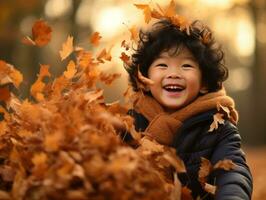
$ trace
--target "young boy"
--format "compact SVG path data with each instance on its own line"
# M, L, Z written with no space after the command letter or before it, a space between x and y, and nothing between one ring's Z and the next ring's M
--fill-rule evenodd
M142 93L130 113L135 118L135 126L138 131L142 131L147 136L162 144L174 147L186 166L187 172L186 177L180 177L182 184L188 186L192 191L193 196L205 199L240 199L251 199L252 187L252 178L241 147L241 139L236 125L238 118L237 112L234 107L234 101L226 95L222 83L228 77L228 70L223 64L223 53L212 37L210 30L199 21L192 22L187 29L183 29L170 19L162 19L155 23L149 31L141 31L138 46L132 56L132 63L126 67L134 90ZM233 161L237 167L230 171L220 170L215 171L209 177L208 183L218 186L214 197L204 191L198 179L198 174L202 156L214 164L221 160L228 159ZM218 128L210 130L214 114L218 113L217 104L229 110L223 116L225 124L219 124ZM151 79L153 83L146 85L146 90L139 87L140 79L138 69L144 77Z

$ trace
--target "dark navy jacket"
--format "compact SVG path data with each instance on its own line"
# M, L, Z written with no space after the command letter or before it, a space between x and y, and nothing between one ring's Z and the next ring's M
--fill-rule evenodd
M185 121L177 133L173 145L177 153L184 162L187 170L187 174L180 174L179 177L183 185L189 187L192 191L194 197L200 196L204 199L231 200L246 200L251 199L252 189L252 177L248 166L247 166L244 153L241 149L241 138L237 129L233 124L226 120L224 125L219 125L218 129L212 132L208 132L208 131L213 120L213 115L215 111L210 111L191 118ZM219 169L214 171L209 177L208 183L218 186L217 187L216 195L214 196L203 191L202 187L198 181L198 173L201 162L201 156L211 161L213 165L219 161L219 160L228 159L232 160L238 166L233 170L227 171ZM137 131L144 131L149 122L144 116L132 110L128 113L133 116L135 120L135 126Z

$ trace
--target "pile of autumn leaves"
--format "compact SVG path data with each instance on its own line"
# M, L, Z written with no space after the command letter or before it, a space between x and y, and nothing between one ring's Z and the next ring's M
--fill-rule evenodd
M115 102L111 104L105 104L102 90L96 87L96 82L100 81L109 84L120 75L116 74L105 74L98 69L100 64L111 60L110 51L102 50L98 56L94 57L92 52L79 48L73 48L73 38L69 37L63 45L60 55L62 60L66 58L71 54L75 54L76 59L70 61L62 75L52 80L48 65L40 65L40 71L35 82L31 87L32 101L19 99L9 90L9 86L13 85L18 88L23 80L23 75L11 65L4 61L0 61L1 103L0 112L3 118L0 122L0 199L109 199L175 199L181 197L181 187L177 177L177 172L185 172L185 168L182 162L177 158L174 150L143 138L134 129L132 118L127 115L128 107ZM32 31L32 38L26 36L22 41L28 45L45 46L51 39L51 28L42 20L37 20L33 26ZM134 148L123 141L125 131L119 131L119 125L134 137ZM97 32L91 35L91 43L94 45L98 43L101 37ZM122 54L120 59L124 59Z
M33 100L21 100L9 90L11 84L18 89L23 79L23 75L11 65L4 61L0 61L0 100L2 104L0 111L2 119L0 123L0 199L93 199L97 200L108 199L112 200L133 199L167 199L171 200L182 199L192 199L190 189L182 187L177 177L177 173L187 173L184 164L176 155L175 150L142 137L135 131L132 118L127 115L128 105L123 106L116 102L109 104L105 103L102 90L95 86L98 81L110 85L120 74L107 74L99 70L99 66L103 63L111 61L111 48L101 50L96 57L92 52L79 47L73 47L73 37L69 36L59 52L62 61L72 54L75 59L69 61L66 69L61 76L52 80L48 65L41 64L37 79L30 89ZM52 30L45 21L39 20L34 23L32 30L32 37L26 37L21 41L26 44L41 47L50 42ZM203 159L201 168L199 172L199 179L206 191L214 194L216 188L206 182L206 177L216 168L225 168L226 164L221 162L213 167L208 160ZM91 45L97 46L101 38L100 33L96 32L91 35L90 40ZM123 141L125 131L132 136L134 142L129 145ZM120 57L123 62L130 62L129 56L124 51ZM140 85L150 81L138 73ZM130 30L132 40L136 39L137 35L136 28ZM120 44L127 51L129 47L129 42L124 41ZM168 8L169 12L174 9L172 1ZM146 5L135 5L141 9L147 9Z

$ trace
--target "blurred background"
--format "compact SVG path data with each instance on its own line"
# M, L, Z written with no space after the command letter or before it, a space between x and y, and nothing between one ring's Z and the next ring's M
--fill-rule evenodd
M39 71L39 64L51 64L51 70L55 76L63 71L68 63L60 62L59 51L68 34L74 36L74 44L90 49L89 37L92 32L99 31L102 37L102 45L106 46L118 43L112 50L112 55L118 58L122 38L129 34L128 29L134 24L140 25L144 23L142 11L136 8L132 3L151 3L165 6L170 2L165 0L133 0L28 0L0 0L0 59L10 63L23 72L24 76L24 81L21 88L23 92L22 97L28 97L30 85L34 82ZM243 143L247 146L261 146L266 144L266 88L266 10L266 0L176 0L177 8L177 13L184 15L192 19L199 19L205 22L213 29L216 39L221 43L225 53L226 64L230 71L229 78L226 83L227 92L235 99L240 115L239 129L243 139ZM23 36L27 35L31 36L31 28L35 20L42 18L46 20L53 30L51 42L43 48L32 47L24 45L20 42ZM119 100L127 87L127 77L121 61L115 58L112 64L104 65L103 70L122 73L122 77L113 84L105 93L107 101Z

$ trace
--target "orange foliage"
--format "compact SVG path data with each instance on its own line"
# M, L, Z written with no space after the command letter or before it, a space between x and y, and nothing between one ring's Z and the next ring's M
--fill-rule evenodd
M50 26L46 25L48 24L43 20L39 20L35 22L32 28L32 39L28 36L24 37L22 40L23 43L29 45L35 45L41 47L47 45L51 39L51 34L52 30Z

